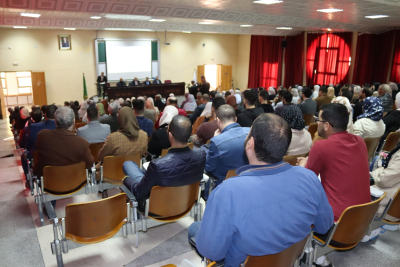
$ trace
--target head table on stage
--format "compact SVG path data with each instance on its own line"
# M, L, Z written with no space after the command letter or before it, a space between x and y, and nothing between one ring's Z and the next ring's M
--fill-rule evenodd
M123 98L123 99L141 96L154 96L159 94L163 97L167 98L171 92L172 93L177 96L185 94L185 83L184 82L180 83L155 84L147 85L132 86L120 87L110 87L105 90L108 94L108 99L116 99Z

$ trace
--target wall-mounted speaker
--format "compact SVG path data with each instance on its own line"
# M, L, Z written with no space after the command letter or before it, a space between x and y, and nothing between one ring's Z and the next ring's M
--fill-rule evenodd
M281 46L282 48L286 48L287 46L287 40L285 39L284 38L281 42Z

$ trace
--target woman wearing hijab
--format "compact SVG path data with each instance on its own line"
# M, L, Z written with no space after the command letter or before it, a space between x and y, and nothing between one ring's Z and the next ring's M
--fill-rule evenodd
M105 108L103 104L104 103L98 103L97 105L98 113L98 117L99 115L98 121L101 122L101 120L108 117L107 113L106 115L105 112Z
M185 93L184 95L185 99L182 103L180 108L183 109L185 108L183 108L184 106L188 101L188 99L189 93Z
M319 85L315 85L314 88L314 92L312 96L312 100L313 98L315 100L317 97L318 99L320 86Z
M127 107L123 107L119 112L118 119L120 127L118 131L110 134L107 138L103 147L99 153L99 158L101 161L107 156L117 156L138 153L142 155L146 154L147 148L148 138L147 133L140 129L136 117L132 109Z
M84 117L87 111L88 105L86 101L83 101L81 104L79 111L78 110L79 118L82 119Z
M195 100L193 95L191 94L189 94L187 100L188 98L188 100L183 107L184 110L187 111L194 111L197 106L197 104Z
M212 109L212 102L208 102L205 107L202 113L201 113L200 117L203 116L209 116L212 112L211 107Z
M149 97L146 101L146 103L145 101L146 106L145 108L150 110L154 110L155 112L155 120L157 121L159 117L159 115L160 113L158 108L154 106L154 101L152 97Z
M374 91L378 91L379 87L380 87L380 83L379 82L375 82L372 89L373 93Z
M331 101L334 97L335 99L335 91L334 87L328 87L328 91L327 96L331 98Z
M355 86L354 88L354 92L351 102L351 104L355 104L358 103L361 92L361 90L362 90L360 86Z
M297 105L299 100L300 100L300 95L299 97L298 89L293 88L292 90L291 88L291 94L293 95L292 100L292 102L290 103Z
M274 100L276 96L276 92L274 88L273 87L269 87L268 90L269 96L269 100Z
M391 89L393 101L397 100L396 99L396 96L398 92L398 88L397 84L393 83L389 83L389 86Z
M380 137L384 134L385 130L385 125L382 120L384 111L382 106L381 99L374 97L367 97L363 102L364 114L357 117L357 121L354 125L354 135L357 135L363 138L373 138Z
M229 95L226 100L226 104L230 105L231 106L235 109L236 116L242 112L238 109L237 104L237 100L235 96L233 95Z
M280 116L284 118L291 128L292 134L292 139L289 147L285 155L301 155L309 152L312 144L312 139L311 135L305 128L305 123L302 112L297 105L288 105L282 112Z
M149 153L158 157L161 155L163 149L167 149L171 147L171 146L168 135L168 126L172 120L172 118L178 115L179 113L177 108L173 106L170 105L165 107L162 115L159 122L160 128L154 131L153 130L153 134L148 145L148 151Z

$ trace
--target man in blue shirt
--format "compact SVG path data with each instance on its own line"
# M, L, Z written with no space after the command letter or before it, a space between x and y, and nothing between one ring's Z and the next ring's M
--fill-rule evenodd
M105 124L101 124L98 120L98 111L96 105L91 104L88 108L87 110L87 114L88 124L78 129L76 135L81 137L88 141L89 144L96 143L100 143L105 142L108 136L111 132L110 125Z
M153 122L145 117L144 116L144 101L140 99L134 99L132 103L138 123L140 129L146 132L149 138L152 136L153 130L153 126L154 126Z
M219 107L216 113L218 128L210 142L209 150L207 154L205 171L209 175L217 180L214 186L218 186L225 178L229 170L235 170L248 163L247 157L243 149L245 140L251 128L242 128L236 121L236 113L232 106L226 104ZM207 200L209 191L207 184L203 197Z
M225 260L225 267L237 267L246 260L247 255L259 256L279 253L294 244L304 239L310 232L312 224L314 232L324 234L330 229L333 223L333 213L323 188L317 176L313 172L301 167L293 167L287 163L283 162L283 158L290 144L292 135L290 127L282 118L274 114L262 114L254 121L251 130L246 139L244 149L251 164L240 168L236 171L239 176L231 178L225 181L212 192L208 201L203 220L192 224L189 229L189 240L201 255L215 261Z

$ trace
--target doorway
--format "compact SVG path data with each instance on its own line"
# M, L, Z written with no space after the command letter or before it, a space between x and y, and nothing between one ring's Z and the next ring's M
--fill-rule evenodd
M32 82L31 71L23 71L21 72L0 72L1 85L3 93L4 102L6 108L10 107L19 106L24 106L29 108L33 105Z

